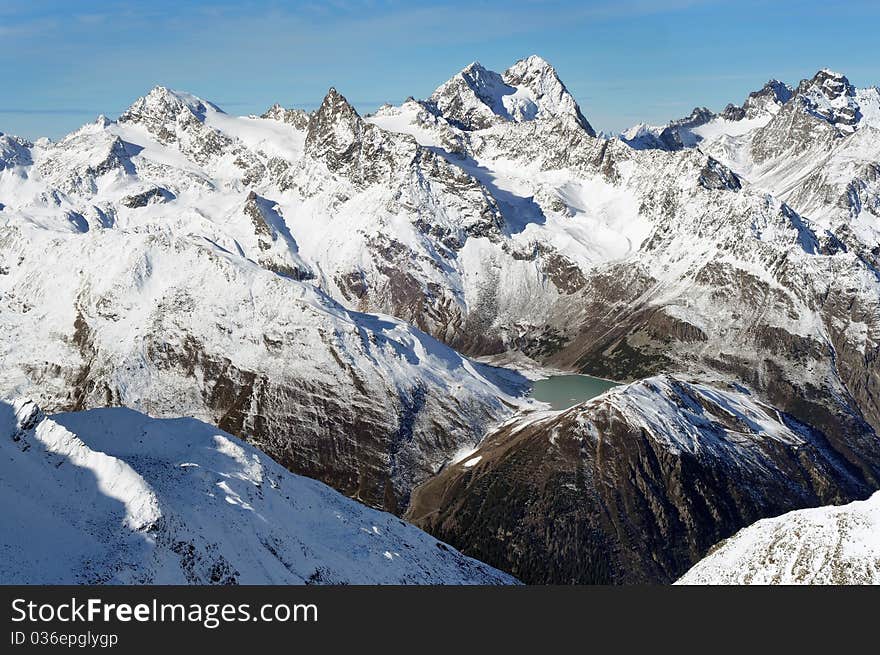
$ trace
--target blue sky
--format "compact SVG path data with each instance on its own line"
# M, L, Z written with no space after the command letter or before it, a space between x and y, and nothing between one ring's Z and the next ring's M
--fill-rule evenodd
M0 0L0 131L29 137L58 137L103 113L113 118L156 83L188 91L215 102L231 114L259 113L274 102L313 109L333 84L364 113L387 101L398 103L408 95L425 98L438 85L474 59L499 72L521 57L538 53L552 63L596 129L618 131L640 121L659 123L686 114L697 104L719 109L730 101L738 102L772 76L793 84L824 66L846 73L857 86L880 84L880 3L875 0L824 1L806 0L600 0L403 2L396 0L333 0L326 2L223 1L219 2L149 1Z

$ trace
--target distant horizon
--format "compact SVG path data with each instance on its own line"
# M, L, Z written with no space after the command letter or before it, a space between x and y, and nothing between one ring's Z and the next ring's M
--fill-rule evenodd
M782 0L769 7L749 0L733 8L715 0L621 0L525 2L445 2L413 6L393 0L344 0L325 7L305 2L193 2L182 8L167 0L149 4L10 0L0 7L0 34L5 46L0 56L9 89L0 103L0 132L34 140L43 136L56 140L103 114L113 119L157 84L192 93L235 115L261 114L274 103L310 110L318 107L328 87L335 87L364 115L387 103L398 105L409 96L421 99L474 60L499 73L520 59L536 53L553 65L595 130L615 134L642 122L658 126L689 114L695 106L718 111L729 103L741 104L748 94L775 78L794 86L826 67L846 75L857 88L880 84L880 49L871 26L880 23L880 8L870 2L824 3L813 0Z

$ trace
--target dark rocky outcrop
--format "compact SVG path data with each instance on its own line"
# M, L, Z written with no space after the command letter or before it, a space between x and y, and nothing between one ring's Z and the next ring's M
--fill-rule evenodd
M703 187L710 190L719 190L738 191L743 187L737 175L728 168L713 158L709 156L707 163L700 172L699 180L699 184Z
M727 389L691 384L677 378L660 377L644 380L563 412L524 416L501 425L466 461L451 465L415 491L407 518L453 545L530 583L667 583L675 580L719 541L757 520L795 509L865 498L875 486L831 447L824 434L761 402L741 386Z
M174 195L166 189L156 186L151 187L151 188L139 193L126 196L119 202L124 206L130 208L140 208L158 202L167 202L174 199Z

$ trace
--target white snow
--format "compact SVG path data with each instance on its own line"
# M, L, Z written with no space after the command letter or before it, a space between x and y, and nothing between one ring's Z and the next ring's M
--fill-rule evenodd
M868 499L843 505L794 511L775 518L764 519L744 529L722 543L678 580L678 585L735 584L780 585L807 584L880 584L880 491Z
M463 555L394 516L364 507L318 482L292 474L249 445L209 425L192 419L154 419L125 408L109 408L44 417L31 402L0 403L0 493L4 497L0 541L0 580L5 584L77 584L81 583L196 584L233 582L252 584L352 583L357 584L511 584L515 579Z

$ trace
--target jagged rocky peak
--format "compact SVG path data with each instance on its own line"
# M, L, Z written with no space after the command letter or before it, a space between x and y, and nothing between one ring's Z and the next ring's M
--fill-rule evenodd
M349 160L361 139L365 124L353 106L332 86L328 91L318 110L313 113L309 119L305 144L305 151L314 157L324 159L332 171L336 170Z
M119 117L120 122L141 122L160 119L172 120L176 118L182 110L186 110L202 122L209 108L219 112L218 107L186 92L175 91L163 86L155 86L147 95L139 98Z
M331 87L325 96L320 107L309 117L307 145L323 132L336 126L345 125L352 127L362 127L362 119L353 106L335 88Z
M342 118L352 121L359 121L360 117L354 107L348 102L346 98L333 87L330 87L314 117L323 120L329 118L335 121L338 118Z
M735 121L741 120L747 116L746 112L743 108L732 103L728 103L719 115L726 120Z
M845 75L826 69L822 69L809 80L803 80L798 86L794 94L800 104L808 113L833 125L846 132L854 130L861 117L861 112L856 96L856 90Z
M30 151L34 144L22 138L5 134L0 131L0 171L20 165L23 166L30 165L32 162Z
M517 88L524 87L530 90L534 93L537 106L536 118L543 118L545 113L551 116L565 114L574 116L578 123L592 136L596 136L595 131L583 115L577 103L557 74L556 70L545 60L539 56L533 55L525 59L518 61L505 72L502 77L507 84Z
M759 90L751 93L749 98L768 97L772 98L776 103L783 104L789 101L793 94L793 89L787 84L775 79L771 79Z
M671 122L669 126L686 127L696 127L707 123L716 117L716 114L706 107L695 107L692 111L690 115L681 119Z
M478 62L473 62L435 90L426 103L452 124L461 129L471 130L484 129L502 121L507 112L501 99L507 94L512 94L515 90L507 85L499 74L484 67Z
M741 107L734 105L728 105L722 113L723 117L729 120L740 120L744 118L754 118L764 115L777 113L780 107L790 100L794 92L790 86L776 79L770 79L761 89L751 92Z
M290 108L286 108L276 102L259 117L265 119L272 119L292 125L298 129L306 129L310 118L310 113L302 109Z
M683 118L671 121L664 126L656 127L641 123L622 133L618 138L632 148L641 150L650 149L657 149L671 151L676 151L695 144L696 140L690 131L708 123L718 116L706 107L695 107L689 115ZM731 112L731 104L724 112Z
M726 121L737 122L744 119L769 118L777 114L782 107L792 98L794 92L788 85L772 78L760 89L749 94L742 106L730 103L717 114L705 107L695 107L688 116L671 121L664 126L654 127L642 124L637 125L621 134L619 139L636 149L659 149L673 151L698 145L704 138L702 133L697 129L719 119Z
M145 96L138 99L119 117L118 122L141 124L162 143L176 142L178 129L191 132L198 131L204 122L208 111L222 112L218 107L191 94L172 90L163 86L156 86Z
M688 145L683 138L683 133L706 124L713 120L717 116L712 111L705 107L695 107L689 115L681 119L672 121L659 133L659 141L665 149L672 150L679 150Z
M480 130L503 122L519 122L563 116L570 116L593 137L595 132L581 112L576 102L560 79L554 68L544 58L534 55L517 62L502 74L489 70L478 62L470 64L438 88L425 104L456 127L466 130Z
M725 166L710 156L701 171L697 182L704 188L710 190L715 190L738 191L742 188L742 184L738 176Z
M814 89L819 91L829 100L833 100L842 96L855 96L855 89L846 76L840 73L827 69L822 69L815 74L810 80L804 80L798 85L797 93L800 94L810 91Z

